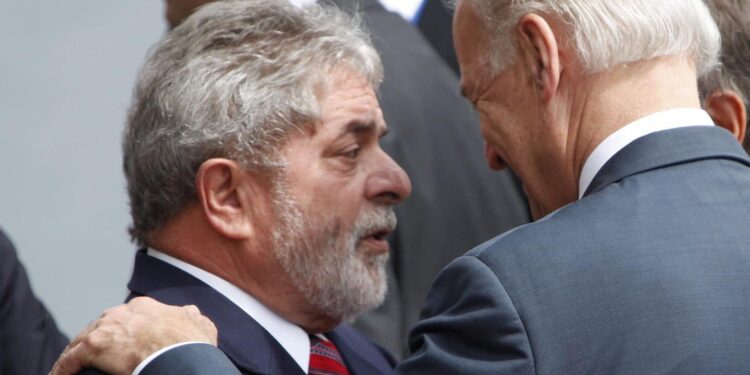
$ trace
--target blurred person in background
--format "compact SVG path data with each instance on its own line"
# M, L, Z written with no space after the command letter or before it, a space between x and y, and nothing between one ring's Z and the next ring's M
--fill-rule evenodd
M0 375L47 374L51 369L53 364L68 343L68 339L59 330L53 319L42 303L37 298L33 292L25 270L19 260L12 244L4 233L0 230Z

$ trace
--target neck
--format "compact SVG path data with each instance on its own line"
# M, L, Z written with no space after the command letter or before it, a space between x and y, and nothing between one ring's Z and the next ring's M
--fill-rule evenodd
M316 309L308 304L305 298L293 284L278 262L271 250L272 242L254 238L242 241L228 240L212 229L202 217L199 206L187 209L151 235L148 245L162 252L222 278L255 298L278 315L302 328L309 333L325 332L334 328L341 321L321 316Z
M577 67L569 66L561 78L559 95L538 112L544 117L543 123L548 124L536 138L553 139L541 148L546 154L537 157L538 161L535 170L545 172L532 180L522 174L534 219L538 219L567 204L574 202L578 197L579 180L584 163L595 148L611 134L639 118L660 111L677 108L700 108L695 69L692 63L685 57L663 57L640 62L622 65L604 72L589 74L581 73Z
M577 184L583 165L594 149L610 135L632 122L640 118L656 112L677 108L700 108L695 69L692 63L684 57L665 57L631 64L621 65L608 72L594 74L584 79L575 92L569 123L571 131L568 137L569 162L572 167Z

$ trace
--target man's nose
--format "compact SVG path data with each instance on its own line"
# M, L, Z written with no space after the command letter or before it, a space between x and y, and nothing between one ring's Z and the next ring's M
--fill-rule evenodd
M377 167L367 180L366 193L367 198L386 205L396 205L406 199L411 193L412 189L410 179L402 168L389 156L385 152L381 150L381 156Z
M485 141L484 144L485 158L490 169L498 171L502 170L506 167L505 163L496 151Z

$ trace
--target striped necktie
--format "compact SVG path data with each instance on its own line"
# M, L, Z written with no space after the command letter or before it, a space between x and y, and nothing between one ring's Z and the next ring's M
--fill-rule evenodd
M339 352L333 342L311 335L310 338L311 342L309 371L308 375L350 375Z

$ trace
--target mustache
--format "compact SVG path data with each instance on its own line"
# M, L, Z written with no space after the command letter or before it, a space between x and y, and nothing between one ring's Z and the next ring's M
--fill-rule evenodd
M381 234L385 235L394 231L397 226L397 218L392 207L379 207L365 211L357 218L353 226L354 237L360 239L372 235Z

